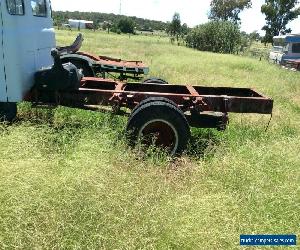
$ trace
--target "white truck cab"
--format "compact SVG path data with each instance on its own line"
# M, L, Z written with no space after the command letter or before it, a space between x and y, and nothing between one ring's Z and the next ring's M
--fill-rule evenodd
M51 15L51 9L50 0L0 0L0 89L0 103L15 103L23 100L34 84L34 76L35 72L42 68L51 66L53 63L53 59L51 56L51 49L55 48L55 35L53 27L53 21Z
M285 60L296 59L300 59L300 35L298 34L287 34L289 35L275 36L273 39L273 47L268 58L272 61L279 64L284 64Z

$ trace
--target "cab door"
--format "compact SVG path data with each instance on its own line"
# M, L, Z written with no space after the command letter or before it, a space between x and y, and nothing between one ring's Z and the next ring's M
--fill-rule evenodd
M17 102L22 101L34 85L34 75L37 70L43 67L51 66L53 62L50 54L51 48L55 47L55 39L54 30L52 26L52 20L50 10L49 0L1 0L2 8L3 32L3 46L4 48L7 98L9 102Z
M31 9L33 18L32 19L32 28L34 31L35 40L36 44L36 58L37 70L43 67L47 67L53 64L53 61L50 55L52 49L56 47L55 42L55 34L53 26L53 21L51 15L51 6L49 0L30 0Z
M26 25L26 14L24 0L2 0L1 4L2 46L3 51L2 56L4 65L6 85L6 101L11 102L17 102L22 100L22 94L25 83L23 81L24 77L24 73L22 69L25 62L23 60L23 53L28 49L22 46L22 40L24 36L25 38L24 32L19 33L20 29ZM23 31L26 29L22 29Z

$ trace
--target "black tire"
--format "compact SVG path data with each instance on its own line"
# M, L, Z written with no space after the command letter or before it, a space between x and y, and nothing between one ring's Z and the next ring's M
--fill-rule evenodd
M167 98L161 97L152 97L148 98L139 103L132 111L131 114L132 117L138 109L142 106L151 102L159 101L162 102L168 103L175 106L176 107L178 107L176 103L171 100Z
M87 62L79 60L70 59L66 58L67 59L63 59L63 63L67 63L69 62L75 65L77 69L81 69L82 71L82 75L83 73L84 77L95 77L95 76L92 69L91 68L88 64Z
M16 103L6 102L0 102L0 122L12 122L15 118L17 114L17 107Z
M171 155L180 155L187 147L188 142L190 138L190 128L184 113L177 107L170 103L159 101L153 101L142 105L140 105L130 117L127 126L128 139L131 146L135 146L139 141L143 144L150 145L154 142L156 146L166 148ZM156 140L154 140L156 135Z
M166 84L164 85L169 84L168 82L163 79L154 77L153 78L149 78L143 81L142 83L145 84Z

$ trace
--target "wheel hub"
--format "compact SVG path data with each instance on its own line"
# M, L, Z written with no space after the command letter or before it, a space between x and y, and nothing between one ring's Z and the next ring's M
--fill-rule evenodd
M178 146L178 137L177 133L175 129L171 124L166 121L160 120L152 120L145 124L141 129L139 133L139 138L142 144L149 146L151 145L155 145L155 146L164 148L171 152L176 151L176 150Z

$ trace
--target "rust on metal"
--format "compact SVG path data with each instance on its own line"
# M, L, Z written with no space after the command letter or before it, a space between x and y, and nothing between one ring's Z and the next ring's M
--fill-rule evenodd
M228 113L226 112L245 113L250 113L271 114L273 107L273 100L260 94L254 90L246 88L212 87L175 85L147 84L125 83L108 79L96 78L82 78L80 89L64 92L60 92L60 100L62 105L69 105L74 102L83 103L89 105L117 105L121 107L133 108L142 101L150 97L164 97L169 99L176 103L184 112L196 110L198 112L210 111Z
M49 93L46 92L47 100L43 99L46 93L39 93L35 88L30 95L33 102L37 104L46 102L50 104L81 108L93 109L97 106L111 106L114 113L118 112L122 107L132 109L138 105L144 100L151 97L164 97L174 102L185 114L191 126L198 127L215 127L216 123L211 119L209 114L214 113L221 119L223 125L218 125L218 129L222 130L226 128L229 112L240 113L249 113L272 114L273 104L273 100L259 93L253 89L245 88L215 87L180 85L150 84L125 83L109 79L86 77L81 80L79 89L60 91L54 92L49 98ZM201 113L201 116L196 115Z
M122 70L126 68L126 69L130 69L136 72L137 74L142 69L148 69L148 66L144 63L141 61L131 61L114 58L105 56L97 56L90 53L84 52L77 52L78 56L79 55L85 56L93 60L95 64L102 65L106 67L111 67L111 69L117 69Z

